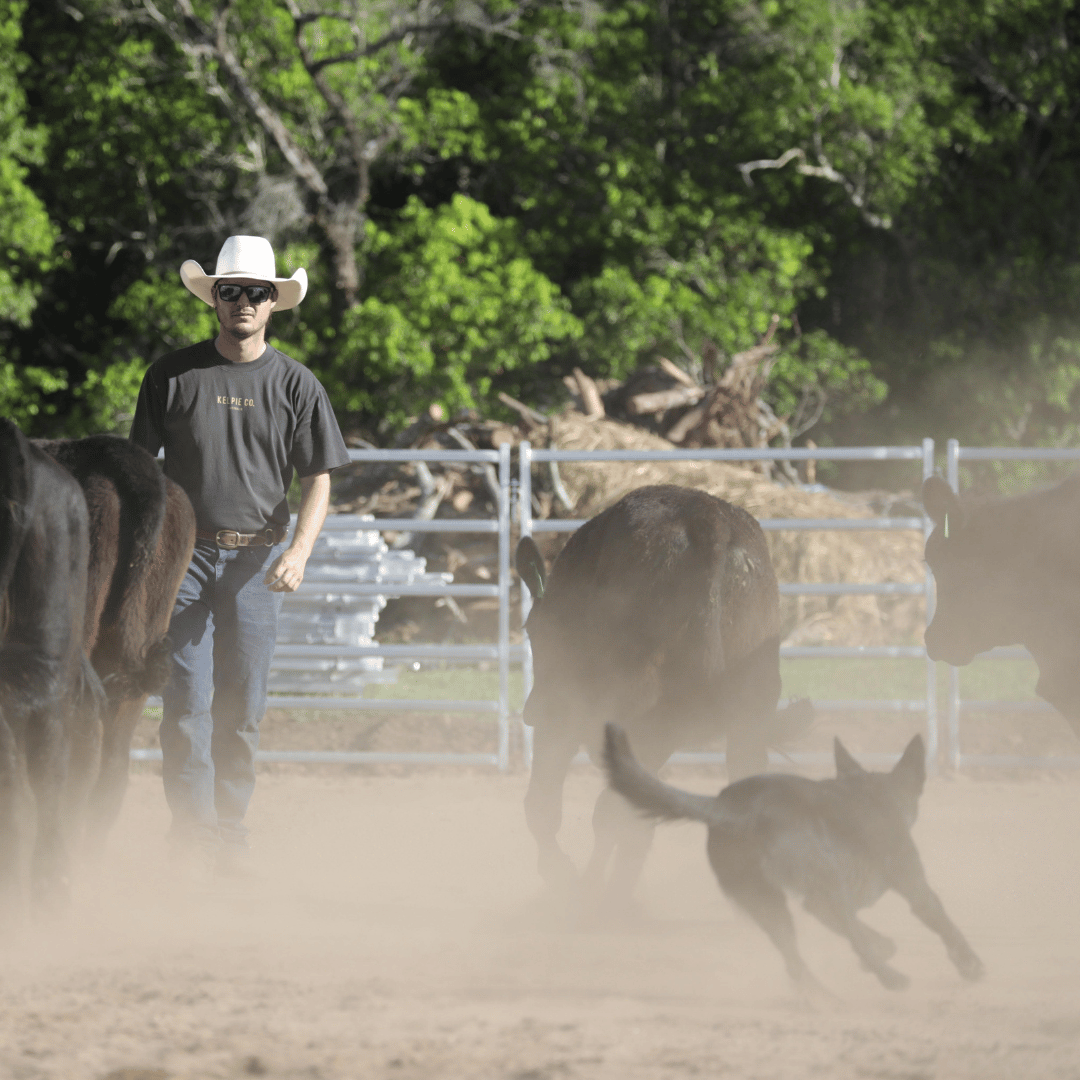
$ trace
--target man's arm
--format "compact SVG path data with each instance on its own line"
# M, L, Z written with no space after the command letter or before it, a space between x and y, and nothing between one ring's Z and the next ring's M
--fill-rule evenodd
M300 478L301 498L294 535L291 544L274 562L267 573L264 580L272 591L295 591L303 579L305 567L328 512L330 491L330 475L328 470Z
M142 382L129 436L131 441L156 456L162 445L164 427L161 403L153 378L152 369L148 369Z

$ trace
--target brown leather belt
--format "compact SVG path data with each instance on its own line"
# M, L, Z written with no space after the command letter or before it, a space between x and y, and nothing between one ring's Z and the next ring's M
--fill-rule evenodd
M284 539L287 534L287 526L271 526L256 533L242 533L235 530L224 529L213 532L201 530L196 530L196 536L200 539L213 541L220 547L228 549L250 546L272 546Z

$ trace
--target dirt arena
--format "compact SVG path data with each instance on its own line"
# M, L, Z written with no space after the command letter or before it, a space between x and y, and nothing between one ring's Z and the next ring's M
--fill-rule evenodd
M848 946L800 913L796 916L808 963L841 1000L826 1007L807 1005L790 986L774 948L717 891L704 860L702 827L686 824L661 828L640 892L636 918L589 920L557 906L539 889L521 811L524 776L442 771L375 777L332 770L263 774L252 809L260 876L257 884L198 892L180 888L170 876L162 838L168 821L157 775L138 772L100 873L82 875L75 907L65 925L36 929L6 943L0 981L0 1076L14 1080L197 1080L234 1077L534 1080L710 1077L1030 1080L1080 1075L1080 781L1046 774L1018 780L934 779L928 786L916 832L932 882L988 967L988 978L974 987L961 981L935 939L892 897L871 911L868 921L898 939L897 966L913 978L910 991L889 994L860 969ZM570 777L564 835L575 854L584 857L597 773L583 768ZM676 781L703 791L715 783L698 768L672 770Z

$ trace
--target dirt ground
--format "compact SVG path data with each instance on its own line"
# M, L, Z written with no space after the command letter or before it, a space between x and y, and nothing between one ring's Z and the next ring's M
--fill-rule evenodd
M988 978L975 986L963 983L934 939L896 899L885 898L867 919L899 942L896 965L913 979L910 991L890 994L860 969L848 946L797 912L807 962L840 999L835 1005L810 1005L794 991L771 944L718 893L703 856L704 830L692 824L661 827L632 918L594 918L554 901L539 886L521 809L525 776L473 771L368 775L332 769L263 773L252 809L258 878L243 886L183 887L168 869L163 838L168 820L157 775L145 766L136 775L108 852L98 870L81 869L74 908L63 923L25 929L4 943L0 979L0 1076L14 1080L198 1080L241 1077L425 1080L612 1080L708 1077L915 1080L1080 1077L1080 831L1080 779L1043 773L1009 780L931 779L916 832L932 884L987 965ZM566 846L582 861L588 851L590 809L600 778L583 767L567 783ZM720 775L685 767L670 772L676 781L700 791L718 787Z

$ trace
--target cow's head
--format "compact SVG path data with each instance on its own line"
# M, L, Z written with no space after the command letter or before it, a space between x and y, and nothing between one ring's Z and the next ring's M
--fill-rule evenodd
M925 558L935 578L937 601L934 617L924 633L928 657L958 666L970 663L977 654L995 646L1017 643L1020 620L1018 616L1023 600L1023 576L1017 570L1016 559L1008 556L1009 540L988 520L972 521L968 511L951 487L939 477L930 477L923 485L923 505L936 527L926 541Z
M524 721L532 727L546 714L558 711L564 704L561 700L560 688L567 686L568 676L565 670L559 678L559 668L565 664L564 637L559 633L558 620L550 604L545 603L547 573L545 560L531 536L523 536L518 543L515 554L515 566L522 584L527 587L532 599L530 613L525 625L529 638L533 663L533 686L524 708Z

